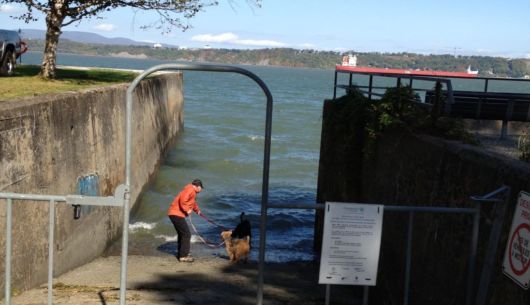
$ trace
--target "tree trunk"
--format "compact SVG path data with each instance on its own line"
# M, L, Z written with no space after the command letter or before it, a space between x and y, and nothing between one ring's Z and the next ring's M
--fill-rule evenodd
M59 38L64 17L63 11L64 5L64 1L57 1L54 7L47 13L46 20L47 28L43 60L40 73L41 77L49 79L54 79L56 76L56 55Z

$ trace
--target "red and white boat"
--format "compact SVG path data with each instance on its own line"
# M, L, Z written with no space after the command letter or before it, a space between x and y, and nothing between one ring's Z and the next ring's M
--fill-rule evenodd
M440 77L447 77L468 78L472 78L477 77L479 71L472 71L470 65L466 72L458 72L434 70L406 69L390 68L386 68L364 67L356 65L357 59L355 55L347 55L343 56L342 65L336 65L336 71L351 72L362 74L377 74L402 76L403 75L423 76Z

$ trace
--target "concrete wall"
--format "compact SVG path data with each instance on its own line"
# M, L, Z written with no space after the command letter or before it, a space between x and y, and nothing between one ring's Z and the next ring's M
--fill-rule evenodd
M77 193L77 177L95 173L99 176L99 193L103 196L112 195L117 185L125 183L125 100L128 83L108 87L0 103L0 192L8 192L64 195ZM165 150L181 129L183 122L182 74L173 72L145 80L136 88L133 105L133 156L132 161L131 202L135 202L142 189L157 169ZM121 235L122 209L114 207L100 207L84 213L79 220L73 220L73 208L63 203L57 203L55 209L56 217L54 246L55 250L55 275L60 274L92 260L102 253L109 244ZM23 290L47 281L48 230L48 202L13 201L13 241L12 288ZM0 274L4 274L6 205L3 200L0 204ZM0 281L3 290L4 281Z
M318 198L319 202L336 201L404 205L424 205L458 207L470 207L475 204L468 199L472 195L484 195L503 185L512 187L511 197L505 214L501 237L493 268L493 275L487 304L530 304L530 295L501 273L501 267L518 193L522 191L530 191L530 164L486 151L482 148L436 138L397 132L386 132L368 157L363 149L363 140L352 136L346 125L345 134L331 128L329 122L323 122L321 158L319 172ZM464 303L466 275L472 220L470 216L438 216L416 214L413 236L412 270L410 304L456 305ZM407 215L385 211L381 252L377 286L371 290L370 297L373 304L402 304L403 292ZM478 265L475 277L477 283L481 271L495 210L492 204L483 204L480 227ZM321 239L322 211L317 216L317 240ZM324 112L337 110L332 101L326 101ZM351 167L347 164L361 164Z

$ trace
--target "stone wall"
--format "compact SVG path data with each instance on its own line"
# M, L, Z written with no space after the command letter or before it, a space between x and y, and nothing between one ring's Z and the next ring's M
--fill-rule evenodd
M530 304L530 295L501 273L501 267L518 193L522 191L530 192L530 164L487 151L482 148L431 137L397 132L386 132L378 141L368 157L363 149L363 140L352 136L347 123L343 134L324 120L322 134L322 145L317 198L319 202L332 201L355 202L400 205L422 205L452 207L472 207L475 203L468 199L472 195L484 195L506 184L512 188L511 197L505 214L501 237L493 268L493 272L487 304ZM468 215L438 215L416 214L413 237L410 304L430 304L451 305L464 304L467 264L472 224L472 217ZM402 304L403 292L407 222L407 214L394 212L385 212L377 286L370 290L371 304ZM480 227L478 261L475 283L479 280L494 214L493 204L484 203L482 207ZM321 239L323 211L318 211L315 241ZM337 110L334 101L325 101L324 112ZM352 168L351 164L361 164Z
M21 99L0 103L0 192L8 192L58 195L77 194L78 177L96 173L99 178L99 196L113 196L116 186L125 182L125 100L128 83L101 88L92 89L49 96ZM142 189L156 171L165 151L181 129L183 122L182 74L170 73L145 80L135 89L133 107L133 126L131 203L136 201ZM103 207L84 209L80 219L73 219L74 208L63 203L56 203L55 237L54 246L55 276L90 261L100 255L111 242L121 236L122 224L122 209L115 207ZM12 288L23 290L44 282L47 278L48 230L48 202L13 201L13 235ZM0 273L4 275L5 235L0 234ZM6 204L3 200L0 204L0 232L5 232L6 220ZM3 290L4 281L0 281Z

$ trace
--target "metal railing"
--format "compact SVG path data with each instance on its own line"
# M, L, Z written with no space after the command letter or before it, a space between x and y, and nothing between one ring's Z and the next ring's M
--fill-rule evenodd
M114 197L104 197L73 195L62 196L56 195L23 194L11 193L0 193L0 199L7 200L6 243L5 301L5 305L11 305L11 265L12 243L12 199L23 200L48 201L50 208L49 259L48 282L48 304L51 305L53 301L53 252L54 208L55 202L65 202L71 205L88 205L115 206L123 208L123 223L120 277L120 305L126 305L126 289L128 242L128 230L129 216L132 149L132 123L133 91L144 78L155 72L165 70L185 70L219 72L231 72L244 75L255 81L263 91L267 99L266 104L265 132L264 149L262 191L262 218L260 229L264 232L267 215L263 213L268 199L269 177L273 98L267 86L260 78L250 71L237 67L221 65L187 64L163 64L149 68L135 78L127 90L126 99L126 117L125 184L117 187ZM263 274L264 256L260 256L259 271ZM257 300L261 303L263 291L258 289ZM263 277L258 277L258 287L263 287ZM265 241L264 237L260 241L260 247L264 248Z
M337 88L345 89L347 91L355 88L372 100L373 96L380 97L384 95L375 91L378 90L384 90L392 87L391 85L385 86L373 86L373 76L396 79L396 87L402 86L402 81L409 79L408 85L416 92L421 92L425 93L425 98L424 103L426 102L428 93L433 93L434 89L414 88L413 83L414 80L428 81L439 83L445 83L446 87L441 93L446 100L444 112L448 115L453 114L459 117L472 118L465 113L461 113L461 109L453 109L454 104L463 105L476 105L476 111L477 117L481 112L482 105L493 105L495 113L495 118L486 117L481 119L490 119L499 120L502 122L500 134L502 139L507 137L508 121L521 121L526 122L530 121L530 89L528 86L530 79L497 78L477 77L471 78L451 76L453 77L432 77L418 76L407 74L392 74L346 71L335 70L333 99L336 99ZM523 93L492 91L491 87L492 82L520 83L527 86L527 92ZM482 90L455 90L450 79L464 79L469 82L475 82L478 86L482 82ZM368 76L368 85L353 84L353 74L359 75ZM346 84L338 84L338 74L349 74L349 78ZM515 104L517 104L517 111L514 111ZM482 117L478 117L474 119L480 119Z
M348 71L337 71L336 69L334 77L334 84L333 99L336 99L337 92L337 88L348 90L355 88L359 90L371 100L374 95L380 97L384 95L373 91L377 89L387 89L391 86L373 86L373 77L375 76L387 78L396 78L396 87L402 86L404 80L409 80L409 85L416 92L421 91L426 92L433 89L413 88L413 80L427 81L435 83L445 84L446 89L444 93L447 97L447 101L445 104L445 112L450 112L451 106L454 102L453 91L453 87L451 79L440 77L419 76L406 74L400 75L393 75L373 73L368 74L364 73L359 73ZM368 75L369 79L368 86L354 84L352 76L353 74ZM349 74L348 84L338 84L338 73Z
M128 191L124 185L121 185L116 189L114 197L99 197L76 195L65 195L67 196L53 195L23 194L15 193L0 193L0 199L6 200L6 244L5 267L5 305L11 305L11 271L12 249L12 210L13 200L28 200L42 202L48 202L49 208L49 224L48 247L48 285L47 283L48 292L47 297L49 305L53 304L53 272L54 238L55 216L55 202L64 202L70 205L83 205L106 206L111 206L122 207L124 198ZM122 225L126 226L125 221Z
M385 205L384 210L389 212L408 213L407 238L405 246L406 250L405 271L403 289L404 293L403 300L403 305L409 305L410 278L412 263L411 259L412 253L412 237L414 222L414 217L416 213L459 214L465 214L473 216L473 222L469 248L468 263L468 267L466 273L466 282L465 305L484 305L488 292L488 287L499 241L503 222L504 215L508 202L510 196L511 188L507 186L502 186L496 190L483 196L471 196L470 200L478 204L472 208L463 208L420 206L407 206ZM485 256L485 260L481 275L477 293L475 294L476 287L475 282L477 251L479 236L481 205L479 203L494 203L495 218L492 225L492 228L488 242L488 249ZM267 205L267 209L275 208L282 209L323 209L325 204L278 204L276 203ZM368 296L369 290L369 286L364 286L363 295L363 305L368 305L369 300ZM331 288L329 284L326 284L325 304L328 305L331 297ZM260 248L260 253L266 249Z

